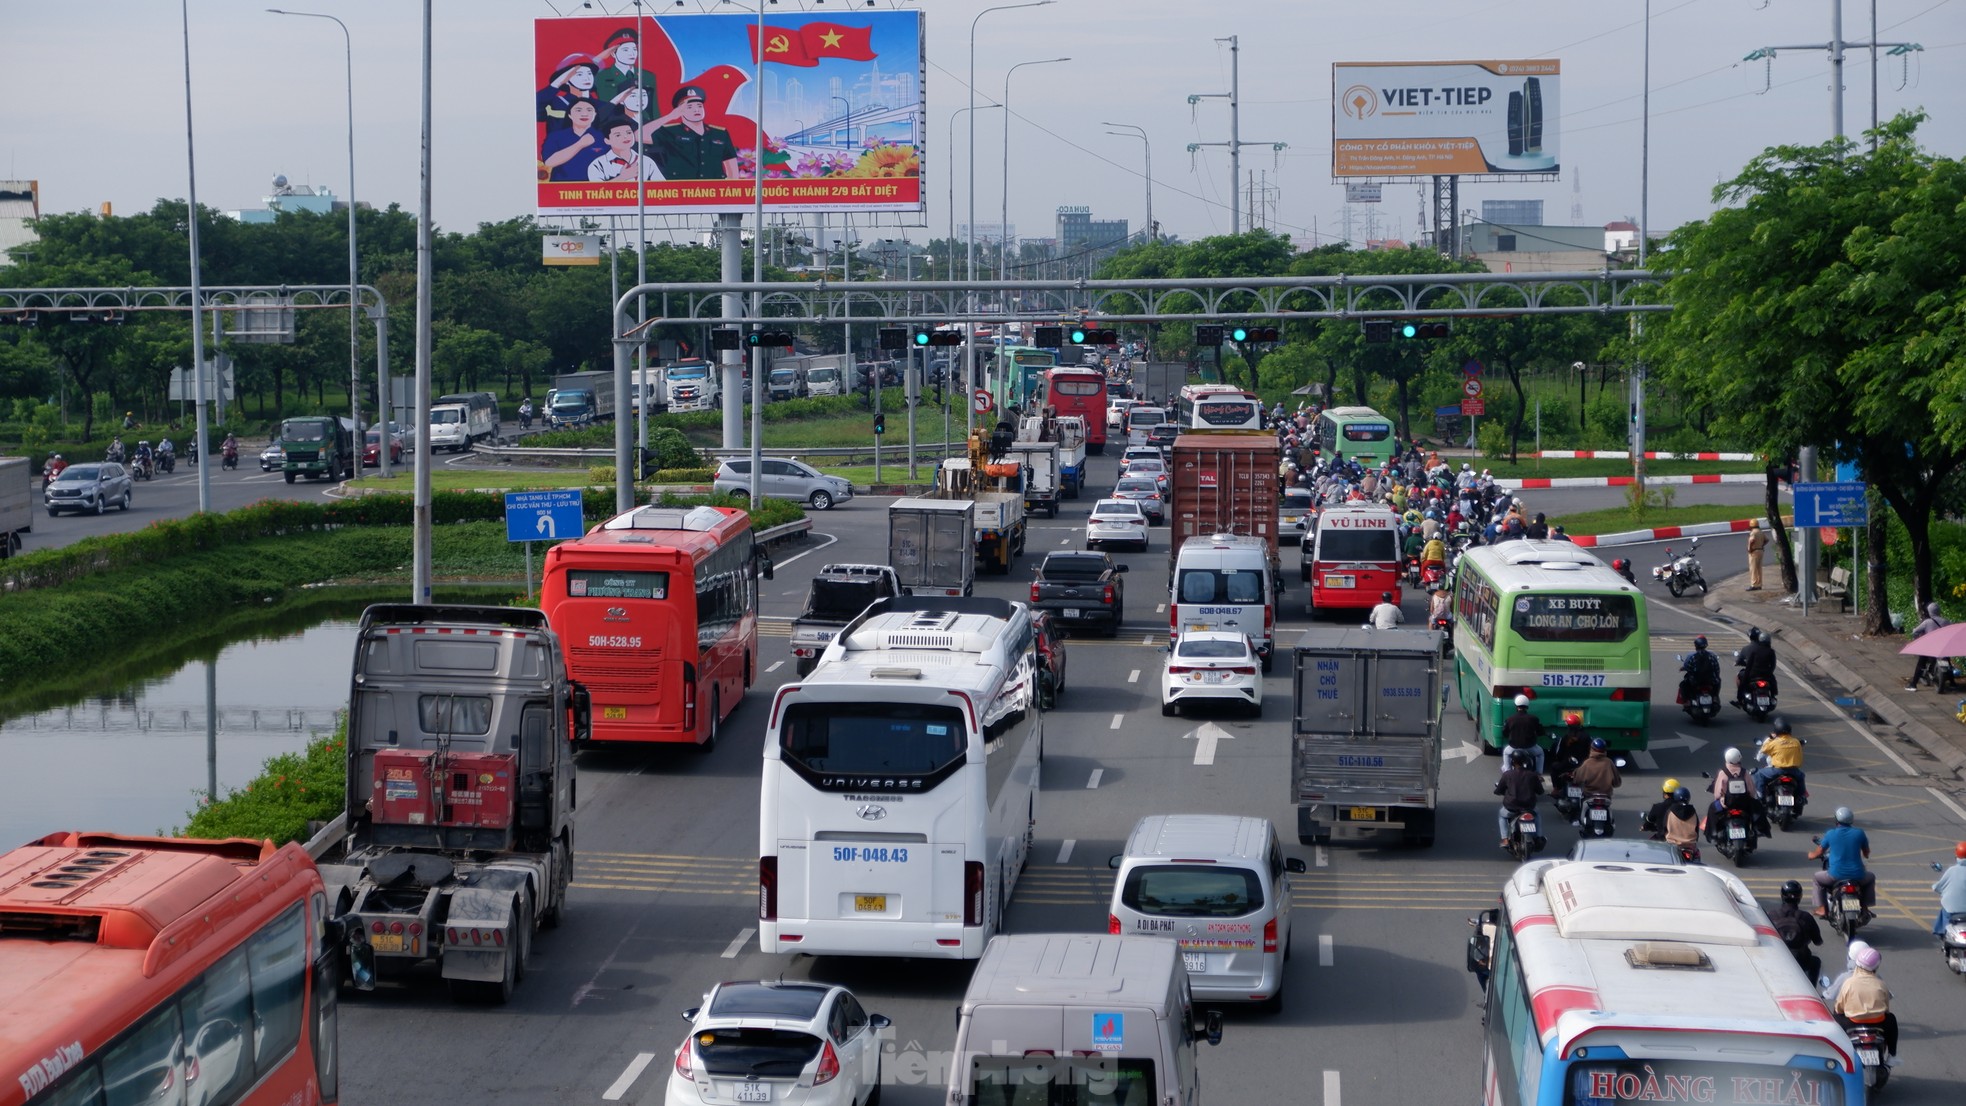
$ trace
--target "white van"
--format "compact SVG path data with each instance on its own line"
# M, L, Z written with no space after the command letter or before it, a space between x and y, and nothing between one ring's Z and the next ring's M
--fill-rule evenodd
M1147 433L1154 427L1170 421L1164 409L1143 404L1129 407L1124 417L1127 431L1127 446L1148 445Z
M1201 1101L1196 1052L1199 1040L1218 1045L1223 1031L1220 1011L1207 1011L1203 1024L1197 1025L1188 973L1176 944L1166 938L1075 934L996 936L987 945L961 1004L947 1102L961 1106L1061 1102L1125 1106L1158 1106L1171 1102L1194 1106Z
M1237 815L1152 815L1137 822L1121 854L1110 859L1118 871L1109 904L1109 929L1125 936L1170 936L1177 941L1194 993L1203 1000L1258 1002L1273 1010L1280 1008L1284 969L1291 945L1291 894L1288 875L1307 870L1303 860L1283 857L1276 828L1267 820Z
M1267 545L1262 539L1243 535L1217 534L1186 539L1177 554L1169 603L1171 647L1184 631L1209 630L1243 633L1256 644L1264 673L1273 666L1277 582L1274 578Z

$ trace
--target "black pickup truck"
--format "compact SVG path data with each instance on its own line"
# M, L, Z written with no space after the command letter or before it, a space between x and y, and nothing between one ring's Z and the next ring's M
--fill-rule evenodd
M1062 624L1102 626L1108 637L1116 637L1124 618L1124 575L1128 566L1114 563L1108 554L1101 552L1054 552L1047 555L1038 567L1031 588L1031 603L1034 608L1051 612Z
M798 674L805 677L815 668L821 655L838 631L875 601L909 593L890 566L869 564L826 564L813 578L804 611L792 624L791 644Z

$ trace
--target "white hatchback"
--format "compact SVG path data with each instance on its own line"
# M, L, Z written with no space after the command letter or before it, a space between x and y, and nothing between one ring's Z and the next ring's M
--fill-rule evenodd
M1137 502L1124 499L1101 499L1093 506L1086 523L1085 547L1091 549L1117 543L1137 546L1142 552L1148 548L1149 540L1148 517Z
M802 982L724 982L705 995L705 1005L682 1012L692 1029L676 1053L664 1100L666 1106L719 1106L730 1103L796 1103L817 1106L866 1106L881 1089L880 1033L892 1024L885 1016L867 1013L851 991L839 986Z
M1179 636L1167 658L1162 684L1162 714L1178 715L1188 701L1203 700L1242 705L1253 715L1261 715L1262 683L1259 673L1260 661L1249 638L1242 633L1214 631L1190 631Z

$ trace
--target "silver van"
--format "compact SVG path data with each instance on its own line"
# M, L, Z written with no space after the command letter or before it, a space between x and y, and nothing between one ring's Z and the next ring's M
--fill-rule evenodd
M1177 552L1170 594L1170 648L1184 632L1203 630L1240 633L1250 638L1257 648L1262 670L1266 673L1272 670L1275 653L1275 621L1278 584L1267 544L1261 539L1244 535L1220 534L1187 538Z
M1121 855L1110 858L1117 875L1109 906L1109 930L1124 936L1161 936L1175 939L1195 994L1203 1000L1257 1002L1272 1012L1280 1008L1285 964L1291 948L1290 874L1307 870L1303 860L1283 857L1276 828L1266 819L1228 815L1151 815L1137 822Z
M997 935L985 946L961 1005L947 1100L953 1106L1062 1102L1125 1106L1197 1105L1201 1102L1196 1053L1198 1041L1221 1042L1221 1012L1209 1010L1198 1025L1188 976L1175 943L1164 938L1078 934Z

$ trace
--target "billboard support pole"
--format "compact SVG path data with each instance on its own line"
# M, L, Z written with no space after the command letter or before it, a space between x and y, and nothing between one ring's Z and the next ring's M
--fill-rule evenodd
M756 32L759 49L756 58L756 81L753 152L754 166L753 180L755 232L753 246L752 282L762 284L764 237L764 163L767 150L764 114L763 74L765 34L764 15L765 1L758 0ZM762 501L762 416L766 373L763 346L757 346L751 352L750 460L752 511L758 510ZM725 404L727 427L741 421L743 403L733 403L727 398ZM753 290L750 307L754 316L761 314L762 293ZM734 227L741 224L741 215L732 215L730 220ZM734 244L738 236L734 229L730 236Z

